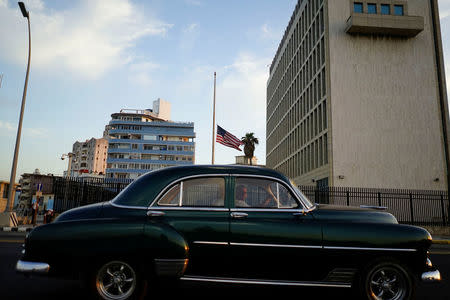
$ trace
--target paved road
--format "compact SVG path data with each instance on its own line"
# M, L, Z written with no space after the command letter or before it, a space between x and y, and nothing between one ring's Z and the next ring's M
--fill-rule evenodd
M21 244L23 240L24 234L18 233L1 233L0 238L0 299L4 300L15 299L27 299L34 300L43 299L47 300L54 299L89 299L84 289L80 288L78 281L51 279L44 277L36 277L26 278L22 275L16 274L14 270L15 264L20 255ZM232 299L249 299L249 294L256 298L279 300L294 297L290 295L291 291L297 298L306 299L351 299L348 289L301 288L295 287L283 288L263 287L233 286L216 284L216 285L182 282L180 289L168 289L164 291L166 295L165 299L193 297L204 299L211 299L220 296ZM450 300L450 245L436 245L432 247L431 260L439 268L444 279L441 284L425 285L418 285L416 300ZM152 299L154 295L150 292L147 299Z

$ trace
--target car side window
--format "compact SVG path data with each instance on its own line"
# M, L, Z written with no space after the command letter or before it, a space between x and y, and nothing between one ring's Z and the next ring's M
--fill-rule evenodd
M258 208L281 209L297 208L298 204L296 200L285 186L276 181L264 179L240 177L236 178L235 191L235 207L240 208Z
M171 206L194 207L224 207L225 193L225 182L224 178L216 177L207 177L205 178L200 178L185 180L169 189L158 202L158 206Z
M158 205L161 206L179 206L180 204L180 183L174 186L167 191L162 198L158 201Z

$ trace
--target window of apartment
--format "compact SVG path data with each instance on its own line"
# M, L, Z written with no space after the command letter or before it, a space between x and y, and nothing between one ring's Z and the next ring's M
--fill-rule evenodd
M390 15L390 5L388 4L381 4L381 14L386 15Z
M404 9L403 5L394 5L394 15L398 15L400 16L404 15Z
M363 3L361 2L354 2L354 12L357 13L363 13Z
M138 144L132 144L132 149L138 149Z
M375 14L377 13L377 9L376 4L372 3L370 3L367 5L368 11L368 13L371 14Z
M155 135L143 135L143 139L146 140L157 140L157 136Z

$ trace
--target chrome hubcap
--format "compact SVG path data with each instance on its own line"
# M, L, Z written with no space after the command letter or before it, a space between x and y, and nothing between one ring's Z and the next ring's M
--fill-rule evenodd
M110 300L118 300L127 299L134 291L136 287L136 274L131 266L124 262L118 261L113 261L106 264L101 268L97 274L96 282L97 290L99 294L103 299Z
M369 284L370 292L373 298L379 300L398 300L403 299L406 295L407 291L407 287L406 280L404 276L400 271L395 268L391 267L383 267L373 272L369 280Z

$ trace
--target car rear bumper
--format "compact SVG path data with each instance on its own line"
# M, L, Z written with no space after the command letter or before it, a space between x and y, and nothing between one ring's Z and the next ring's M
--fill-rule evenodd
M41 262L32 262L28 261L18 260L17 264L16 265L16 271L20 273L31 274L46 274L48 273L50 268L49 264Z
M431 270L433 271L429 271L422 273L421 278L422 282L440 282L441 280L441 276L439 270Z

